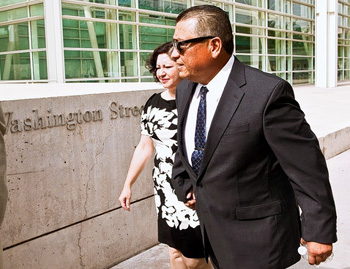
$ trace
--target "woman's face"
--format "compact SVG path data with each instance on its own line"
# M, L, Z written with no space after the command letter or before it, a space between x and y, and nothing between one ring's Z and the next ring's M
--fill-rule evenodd
M157 59L156 74L157 77L162 84L164 88L172 90L172 89L176 89L177 84L182 80L179 76L178 66L176 62L172 60L168 54L166 53L162 53L164 54L159 54Z

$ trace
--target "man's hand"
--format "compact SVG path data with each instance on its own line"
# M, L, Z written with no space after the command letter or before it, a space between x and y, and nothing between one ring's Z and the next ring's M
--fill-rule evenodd
M195 196L192 188L187 195L186 197L187 201L186 203L185 201L185 205L190 208L194 210L195 210L195 205L196 201Z
M307 244L308 254L308 261L310 265L318 265L322 262L326 261L326 260L332 253L332 251L333 247L331 243L329 244L325 244L314 242L308 242L301 238L301 244L303 245Z

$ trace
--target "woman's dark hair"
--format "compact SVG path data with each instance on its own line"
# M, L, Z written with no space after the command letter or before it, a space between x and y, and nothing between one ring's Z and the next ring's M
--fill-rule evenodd
M170 56L172 52L173 48L173 46L172 42L167 42L159 46L150 54L149 58L146 62L146 64L145 66L153 76L155 81L158 82L160 82L159 81L156 75L157 69L157 59L159 55L165 53L169 55Z

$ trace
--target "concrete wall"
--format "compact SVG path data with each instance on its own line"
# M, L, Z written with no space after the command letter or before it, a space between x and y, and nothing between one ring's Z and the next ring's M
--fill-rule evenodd
M112 93L6 101L2 102L8 126L5 138L8 158L7 183L9 191L8 205L2 231L5 264L5 268L46 268L107 268L157 243L156 214L153 197L153 186L151 174L151 161L133 188L133 202L130 213L120 208L118 199L134 149L138 142L140 133L140 111L141 107L152 93L159 90Z
M320 137L319 140L320 146L324 155L326 159L329 159L349 149L350 149L350 127L346 127L341 129L334 132L330 133L323 137Z

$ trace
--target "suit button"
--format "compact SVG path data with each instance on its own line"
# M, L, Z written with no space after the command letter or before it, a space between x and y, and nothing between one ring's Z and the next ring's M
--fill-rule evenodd
M203 186L203 185L200 181L198 184L197 182L197 187L202 188Z

